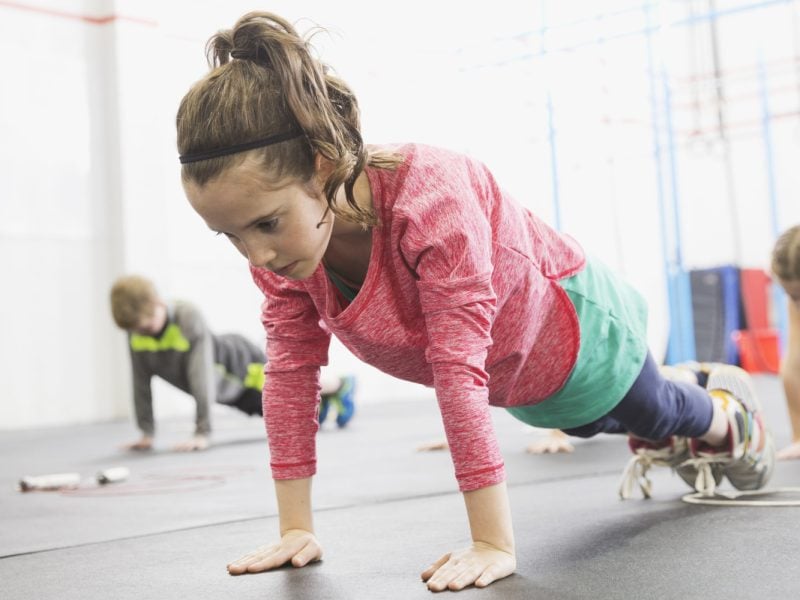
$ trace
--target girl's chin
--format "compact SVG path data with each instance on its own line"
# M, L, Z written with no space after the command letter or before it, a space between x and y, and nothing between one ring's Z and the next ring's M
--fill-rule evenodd
M309 278L315 272L316 268L310 269L307 262L298 261L289 267L281 276L293 280L303 280Z

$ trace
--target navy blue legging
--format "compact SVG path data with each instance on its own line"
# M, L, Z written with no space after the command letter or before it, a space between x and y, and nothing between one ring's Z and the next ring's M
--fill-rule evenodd
M710 428L713 406L709 395L703 387L688 383L667 380L661 374L649 352L641 371L630 389L617 406L604 416L588 424L563 431L569 435L580 437L590 437L600 433L630 433L640 438L656 441L677 435L694 438L703 435Z

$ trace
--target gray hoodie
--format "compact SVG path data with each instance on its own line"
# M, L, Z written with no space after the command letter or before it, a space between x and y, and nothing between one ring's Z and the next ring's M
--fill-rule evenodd
M166 326L156 337L132 333L128 335L133 375L133 391L137 425L144 434L152 436L155 429L152 404L151 377L157 376L194 397L197 405L196 420L196 434L208 434L210 430L209 407L212 402L232 404L246 389L263 387L263 366L266 359L263 351L241 335L235 334L213 335L198 309L188 302L179 301L169 306Z

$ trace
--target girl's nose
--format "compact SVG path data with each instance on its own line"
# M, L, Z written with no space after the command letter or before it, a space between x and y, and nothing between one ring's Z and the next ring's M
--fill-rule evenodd
M268 268L274 261L276 257L275 251L271 248L265 245L254 245L246 246L248 262L254 267L259 268Z

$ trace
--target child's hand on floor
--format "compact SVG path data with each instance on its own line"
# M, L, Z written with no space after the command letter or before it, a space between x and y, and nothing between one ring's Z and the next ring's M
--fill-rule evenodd
M516 567L515 555L482 542L474 542L471 547L454 552L446 554L440 558L421 574L422 580L427 582L427 586L431 591L460 590L472 584L478 587L484 587L495 581L511 575Z
M551 431L547 436L535 441L528 445L526 451L531 454L564 453L572 453L575 447L570 443L566 434L561 431L556 429Z
M123 450L134 451L148 451L152 449L152 445L153 441L151 437L147 436L142 436L140 439L134 442L126 444L121 447Z
M209 442L208 437L202 435L196 435L184 442L179 443L173 447L173 450L177 452L182 452L201 451L207 449L209 446Z
M416 450L421 452L430 451L448 450L449 448L448 442L445 440L438 440L432 442L424 443L418 446L417 446Z
M779 460L789 460L800 459L800 441L797 441L777 452L776 457Z
M303 530L295 529L286 531L278 543L262 547L227 565L228 572L232 575L237 575L245 573L258 573L279 567L291 561L293 567L302 567L312 562L316 562L322 558L322 548L313 533Z

